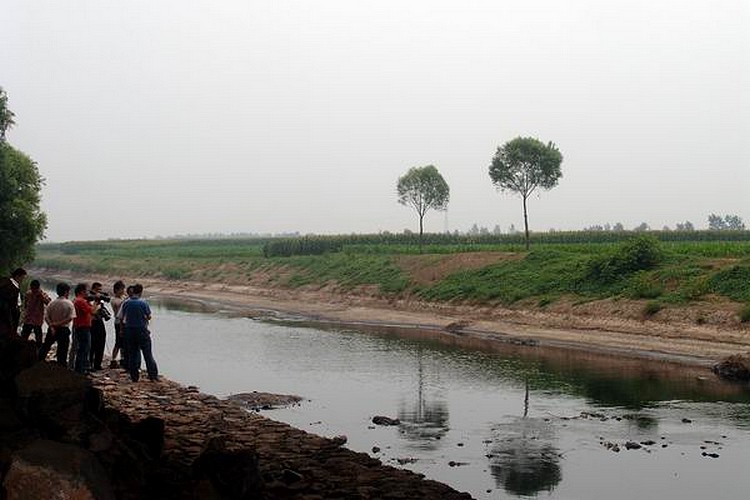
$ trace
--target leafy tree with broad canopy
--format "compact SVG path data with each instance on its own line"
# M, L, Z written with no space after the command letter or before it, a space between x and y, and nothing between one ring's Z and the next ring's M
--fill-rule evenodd
M7 94L0 86L0 274L6 274L12 269L33 259L35 243L42 238L47 225L46 217L40 208L40 193L44 180L39 173L35 162L27 155L11 146L5 139L6 132L14 123L14 114L7 108Z
M503 192L508 191L517 193L522 197L525 229L525 244L527 251L529 247L529 230L527 210L527 198L538 188L548 190L556 186L562 175L560 166L563 158L557 147L551 141L546 145L537 139L529 137L518 137L507 142L497 149L489 169L489 175L494 185Z
M450 188L435 166L428 165L423 167L413 167L404 175L399 178L397 186L398 200L400 204L414 208L419 218L419 244L421 253L423 234L423 220L427 212L431 209L442 211L446 210L449 200Z

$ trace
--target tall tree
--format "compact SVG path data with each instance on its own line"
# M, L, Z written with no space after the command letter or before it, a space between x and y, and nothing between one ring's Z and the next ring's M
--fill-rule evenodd
M403 205L412 207L417 212L419 219L419 247L421 253L423 238L423 220L427 212L431 209L442 211L446 210L449 200L450 190L448 185L435 166L429 165L422 167L413 167L404 175L399 178L397 185L398 202Z
M47 224L45 215L40 208L40 192L44 181L39 173L35 162L27 155L11 146L5 139L5 133L10 126L14 124L14 114L7 108L7 95L0 87L0 273L6 273L12 268L29 261L33 258L34 245L42 237Z
M550 142L546 145L537 139L529 137L516 137L497 149L489 169L489 174L493 183L499 190L514 192L522 196L524 218L526 250L529 248L529 231L527 207L527 198L538 188L548 190L556 186L562 175L561 169L562 155L556 146Z

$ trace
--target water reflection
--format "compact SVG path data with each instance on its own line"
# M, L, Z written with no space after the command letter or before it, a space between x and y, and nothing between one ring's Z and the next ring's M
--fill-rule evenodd
M408 440L414 448L425 450L433 450L438 448L440 440L449 431L449 414L447 402L440 399L430 399L425 393L425 379L423 355L423 348L419 345L416 352L417 362L417 383L415 399L409 403L402 401L399 406L398 417L400 421L399 430L402 436Z
M490 471L498 486L503 488L509 493L520 496L533 495L543 490L550 491L563 479L559 462L561 453L553 444L555 437L554 431L547 419L529 417L529 386L527 377L525 385L523 416L493 427L493 438L488 455L490 462Z

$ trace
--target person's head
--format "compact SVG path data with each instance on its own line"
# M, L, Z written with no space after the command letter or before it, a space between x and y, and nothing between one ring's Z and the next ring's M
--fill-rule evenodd
M86 294L87 289L87 285L84 283L81 283L77 284L74 290L74 293L76 297L83 296Z
M118 295L122 294L125 289L125 285L123 281L119 280L115 282L113 286L113 290L114 294Z
M25 269L21 268L16 268L11 274L12 278L19 283L24 280L24 279L27 275L27 273Z
M132 297L134 294L134 286L130 285L132 286L128 286L126 290L126 293L128 297Z
M61 282L57 284L56 289L57 295L60 297L67 297L69 293L71 287L67 283Z
M102 285L102 284L98 282L94 282L93 284L92 282L91 289L92 293L101 293Z
M140 284L138 283L133 286L133 294L140 297L143 291L143 286Z
M41 286L39 280L35 279L30 282L30 289L33 291L39 291Z

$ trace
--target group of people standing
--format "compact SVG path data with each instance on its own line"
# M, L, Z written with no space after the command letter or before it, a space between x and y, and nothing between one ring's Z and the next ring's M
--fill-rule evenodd
M114 283L112 296L103 292L101 283L95 282L89 287L84 283L80 283L73 288L74 298L70 299L71 286L63 281L56 286L57 297L53 300L42 290L38 280L32 280L26 293L21 295L21 286L28 273L20 268L14 271L9 278L0 279L0 337L18 337L18 330L21 325L20 337L26 340L34 333L39 359L46 360L53 344L56 344L56 362L83 374L101 370L106 342L106 321L114 317L115 340L110 368L123 368L128 372L132 381L137 382L140 377L141 356L144 360L149 380L158 381L158 369L152 353L151 334L149 327L151 312L149 304L142 299L143 287L139 283L128 287L120 280ZM42 328L44 323L48 324L46 336L42 340ZM112 314L107 310L106 303L111 303Z

